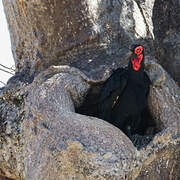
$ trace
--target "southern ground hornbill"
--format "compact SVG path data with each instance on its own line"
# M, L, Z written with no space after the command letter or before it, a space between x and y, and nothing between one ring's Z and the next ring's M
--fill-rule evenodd
M111 123L121 129L124 133L130 137L135 134L141 134L143 131L143 124L144 124L142 116L147 106L147 97L149 89L150 81L147 75L144 70L144 48L140 45L133 45L131 48L132 54L129 61L128 67L127 69L119 68L113 72L111 76L108 78L103 87L100 94L100 98L98 108L99 114L99 118L103 119Z

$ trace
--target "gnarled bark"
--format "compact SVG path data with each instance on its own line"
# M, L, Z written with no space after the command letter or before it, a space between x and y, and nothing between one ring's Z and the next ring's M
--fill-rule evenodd
M53 0L38 0L34 1L20 0L3 1L11 37L13 54L16 66L16 75L11 78L6 86L0 90L0 176L15 179L102 179L130 179L139 180L148 179L152 180L167 179L179 179L180 143L180 108L180 91L178 86L157 62L154 56L161 52L154 45L154 39L158 41L161 37L155 26L158 19L156 17L158 0L146 1L125 0L121 1L111 0L100 1L82 0L63 1ZM77 113L78 109L85 103L88 93L92 91L92 101L96 100L99 90L103 83L109 76L112 70L127 64L128 54L127 47L134 43L140 43L145 47L146 57L146 70L152 82L148 101L151 115L155 123L156 133L151 141L138 151L127 136L114 126L98 118ZM163 35L164 41L172 39ZM149 137L147 132L146 140Z

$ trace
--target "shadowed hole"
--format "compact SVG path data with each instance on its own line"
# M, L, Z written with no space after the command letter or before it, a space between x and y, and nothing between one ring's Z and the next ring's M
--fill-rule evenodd
M151 116L149 111L148 108L143 112L143 122L141 127L143 127L139 130L138 134L132 135L132 137L130 137L131 140L137 149L140 149L148 145L155 135L155 134L159 132L159 131L155 122ZM98 102L101 86L92 86L89 90L86 97L85 98L84 102L81 105L81 106L75 109L77 113L89 116L98 117Z

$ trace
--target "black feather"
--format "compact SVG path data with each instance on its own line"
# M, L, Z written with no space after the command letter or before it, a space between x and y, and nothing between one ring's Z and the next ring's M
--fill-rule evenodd
M111 123L121 129L125 133L129 136L133 135L138 133L139 129L142 129L141 124L143 124L142 119L142 114L144 110L147 106L147 96L149 92L149 88L150 82L148 75L144 72L144 63L142 59L140 70L136 71L134 70L130 59L128 69L120 68L113 72L113 73L108 79L105 83L101 91L100 96L99 104L98 106L99 118L103 119ZM134 58L134 53L133 56Z

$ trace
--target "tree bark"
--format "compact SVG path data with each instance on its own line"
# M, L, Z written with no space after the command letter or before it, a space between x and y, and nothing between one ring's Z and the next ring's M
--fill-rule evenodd
M179 133L180 127L180 91L177 85L157 62L159 50L156 46L160 37L156 17L157 9L163 4L156 0L146 1L125 0L121 1L113 0L85 0L38 0L34 1L22 0L3 0L4 7L8 23L16 69L16 73L4 88L0 89L0 178L25 179L30 180L49 179L68 179L115 179L152 180L180 178L179 171L180 149L179 145L180 139ZM145 62L146 70L152 82L149 97L149 108L157 131L150 143L138 151L129 138L118 129L110 124L88 114L84 115L77 113L77 109L83 105L89 92L93 96L92 101L96 103L96 98L103 83L109 76L113 69L127 65L129 54L128 45L143 44L147 56ZM144 139L148 139L148 133Z
M51 65L68 64L73 64L80 67L80 61L84 64L83 68L88 64L88 60L97 59L96 61L101 61L101 64L108 60L107 56L114 54L123 55L118 50L123 48L131 44L139 39L147 38L152 36L152 31L148 30L153 23L147 24L138 7L135 1L128 0L123 2L117 1L107 1L103 2L99 1L90 1L74 0L70 2L67 0L60 1L56 0L49 0L48 2L44 0L30 1L20 0L4 1L3 2L11 36L13 56L14 56L16 67L16 71L20 72L24 69L32 74L48 67ZM138 21L141 23L142 27L140 30L138 27ZM151 8L153 5L153 0L150 4ZM140 18L137 21L136 17ZM99 64L100 66L100 62L95 62Z

